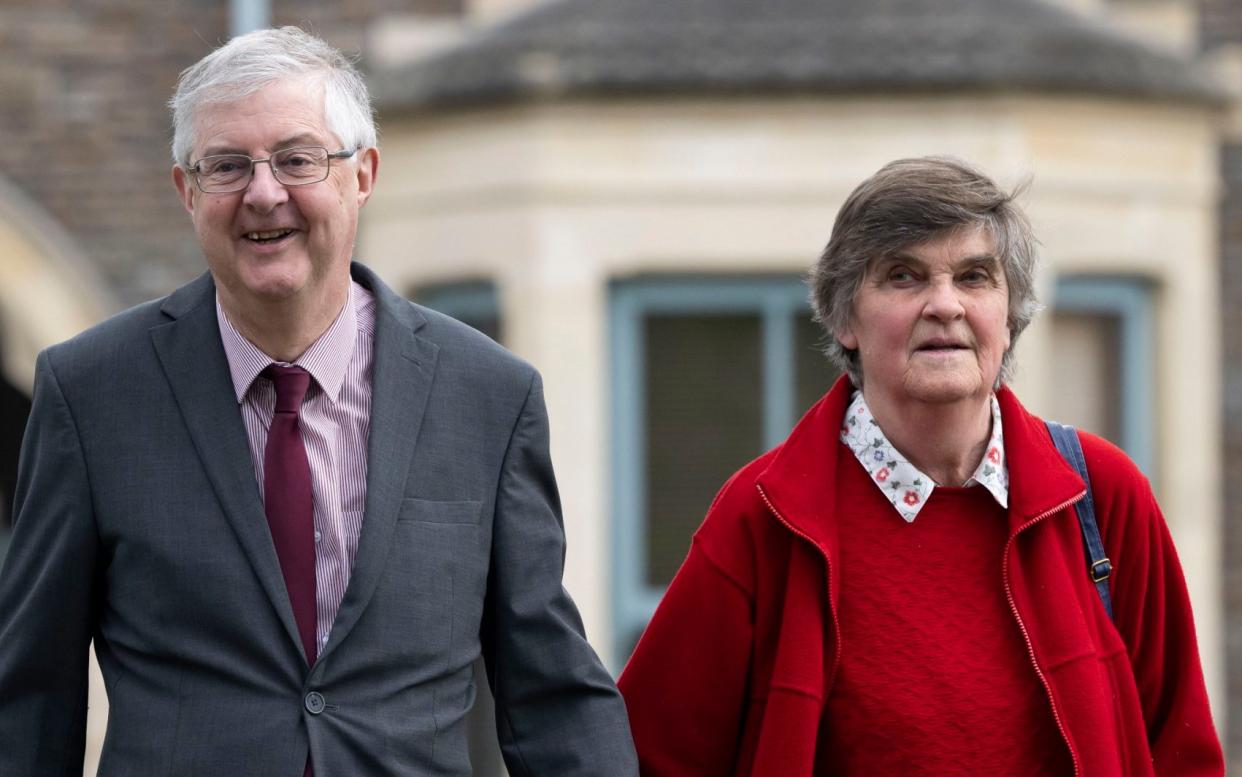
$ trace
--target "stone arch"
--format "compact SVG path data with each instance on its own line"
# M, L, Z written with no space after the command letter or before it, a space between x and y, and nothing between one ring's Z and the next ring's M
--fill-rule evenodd
M65 339L95 323L120 307L111 292L72 236L40 206L0 175L0 350L3 358L0 371L10 382L28 392L32 386L35 356L42 348Z
M17 454L29 409L29 399L33 382L35 357L42 348L66 338L96 322L118 307L109 291L68 232L10 182L0 176L0 529L8 522L16 474Z

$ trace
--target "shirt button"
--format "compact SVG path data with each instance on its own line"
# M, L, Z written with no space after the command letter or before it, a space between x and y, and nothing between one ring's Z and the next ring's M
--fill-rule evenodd
M322 537L321 531L316 529L314 532L314 539L315 543L319 543L321 541Z
M325 699L318 691L312 691L306 695L304 704L307 710L313 715L318 715L322 713L325 707Z

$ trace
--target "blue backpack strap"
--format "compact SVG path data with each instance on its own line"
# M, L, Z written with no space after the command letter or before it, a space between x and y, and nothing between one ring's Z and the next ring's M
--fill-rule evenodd
M1064 459L1074 468L1086 485L1086 496L1075 505L1075 510L1080 526L1089 565L1089 575L1094 584L1105 609L1111 620L1113 613L1108 581L1113 571L1111 562L1106 555L1097 523L1091 486L1079 437L1074 427L1050 421L1045 421L1054 443Z

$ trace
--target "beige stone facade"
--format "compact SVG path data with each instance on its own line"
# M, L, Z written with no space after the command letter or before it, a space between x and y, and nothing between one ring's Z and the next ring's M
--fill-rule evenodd
M836 208L855 184L894 157L947 153L971 160L1009 184L1032 178L1026 203L1043 245L1045 291L1059 273L1142 275L1155 287L1159 451L1157 488L1187 568L1214 699L1222 705L1223 671L1219 544L1221 471L1211 451L1220 420L1216 282L1216 115L1209 109L1086 98L927 96L915 97L581 102L386 120L382 184L366 213L360 251L388 280L404 290L451 280L490 278L498 283L507 344L543 370L571 549L566 581L582 606L593 641L604 650L611 644L607 577L599 572L609 569L607 295L609 281L642 275L801 273L812 263L828 236ZM1039 319L1020 344L1017 388L1035 410L1044 410L1075 381L1057 371L1056 345Z

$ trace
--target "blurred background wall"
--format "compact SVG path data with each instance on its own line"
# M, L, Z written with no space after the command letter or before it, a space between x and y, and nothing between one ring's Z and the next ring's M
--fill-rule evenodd
M826 241L836 209L852 187L891 158L943 152L974 161L1007 185L1032 181L1024 200L1043 244L1042 313L1020 343L1016 389L1033 410L1100 432L1124 447L1152 479L1186 567L1218 726L1231 754L1242 754L1242 5L1234 0L720 0L46 0L38 5L0 0L0 527L6 522L36 352L115 311L170 290L203 270L197 243L171 188L167 101L179 72L235 32L269 24L299 24L359 56L378 101L383 159L377 194L364 212L357 254L404 294L457 316L503 342L544 371L569 544L566 577L597 649L618 672L715 492L731 471L779 440L835 377L819 353L801 276ZM477 773L499 772L485 708L478 716ZM92 700L92 741L99 743L107 706L99 688Z

